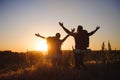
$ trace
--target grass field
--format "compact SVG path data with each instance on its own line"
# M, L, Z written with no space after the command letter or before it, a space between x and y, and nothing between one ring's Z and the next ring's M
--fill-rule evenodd
M29 53L29 56L26 60L27 60L26 64L24 64L21 62L20 61L21 65L26 67L20 67L20 63L18 66L17 64L10 65L11 63L8 64L6 68L1 68L0 73L0 80L120 80L120 62L119 60L112 62L111 60L110 63L106 63L106 60L99 58L99 60L102 60L101 63L97 63L96 61L96 57L94 60L95 54L93 58L90 57L92 57L91 54L88 56L86 56L85 64L87 68L87 70L81 69L83 68L79 69L80 70L74 68L74 58L71 52L68 51L64 53L70 53L68 54L64 54L63 57L63 64L60 66L52 66L48 60L46 60L43 58L43 54L41 57L40 53L38 58L38 54L34 54ZM114 60L115 60L115 58L111 59ZM31 54L32 56L31 58L30 56ZM98 59L97 61L99 62ZM17 66L12 66L15 65ZM20 53L19 55L21 55ZM26 66L24 65L28 65Z

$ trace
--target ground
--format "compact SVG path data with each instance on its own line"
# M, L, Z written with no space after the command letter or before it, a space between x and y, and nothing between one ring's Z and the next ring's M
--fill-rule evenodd
M6 78L1 78L1 80L3 79L4 80L120 80L120 65L119 63L116 63L112 64L86 64L87 68L87 70L82 69L82 68L78 70L79 69L75 69L74 67L63 66L65 67L61 66L54 66L56 67L44 65L40 66L39 64L39 67L38 65L36 69L32 70L27 70L23 71L23 73L18 75L17 73L17 75L13 75Z

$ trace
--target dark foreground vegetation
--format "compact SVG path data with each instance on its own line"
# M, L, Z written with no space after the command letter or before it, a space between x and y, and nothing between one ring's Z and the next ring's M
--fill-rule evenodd
M62 64L61 66L52 66L50 62L50 59L46 59L45 55L42 54L42 52L36 51L26 52L22 53L7 51L1 51L0 54L0 80L120 80L120 51L93 51L90 53L85 54L85 59L84 61L87 67L87 70L85 70L81 68L80 70L74 69L74 54L71 52L73 51L63 51L63 55Z

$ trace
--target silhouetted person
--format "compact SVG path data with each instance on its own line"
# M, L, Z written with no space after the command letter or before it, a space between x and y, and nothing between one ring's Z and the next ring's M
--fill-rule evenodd
M89 33L85 30L82 29L84 28L80 25L78 25L77 32L71 32L66 28L64 27L63 23L59 22L59 24L63 29L65 32L74 37L75 43L75 48L74 52L75 56L75 67L79 69L80 67L81 66L86 69L86 68L83 61L84 59L84 52L81 52L87 50L87 47L89 47L89 36L93 35L100 27L95 27L97 28L93 31Z
M69 35L68 35L62 39L60 39L60 35L61 37L60 33L56 33L56 35L51 37L45 37L41 36L38 32L38 34L34 34L38 37L40 37L47 40L48 48L48 55L52 57L50 57L52 61L53 66L54 65L60 65L61 63L62 55L61 46L63 42L67 39Z

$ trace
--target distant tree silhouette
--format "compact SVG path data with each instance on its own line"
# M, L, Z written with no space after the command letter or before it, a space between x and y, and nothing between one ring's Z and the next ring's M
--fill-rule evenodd
M105 45L103 41L101 48L102 51L106 50L105 49Z
M111 51L112 50L111 45L109 40L108 42L108 50Z

